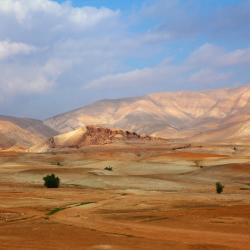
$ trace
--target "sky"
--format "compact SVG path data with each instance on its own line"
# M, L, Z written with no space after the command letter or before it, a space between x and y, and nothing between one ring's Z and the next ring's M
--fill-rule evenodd
M186 90L203 90L215 88L236 87L250 83L250 0L88 0L57 1L52 0L0 0L0 114L45 119L52 116L93 102L102 99L139 96L154 92Z

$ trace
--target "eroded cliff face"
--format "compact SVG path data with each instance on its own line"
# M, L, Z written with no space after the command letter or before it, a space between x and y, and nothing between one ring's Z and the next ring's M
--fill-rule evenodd
M50 138L44 142L39 144L35 146L30 149L31 152L45 152L51 149L74 148L80 148L84 146L99 145L111 144L116 143L127 143L131 142L132 143L161 142L165 142L165 140L160 138L145 135L141 135L137 133L125 130L118 129L106 128L94 126L86 126L73 131L55 136Z

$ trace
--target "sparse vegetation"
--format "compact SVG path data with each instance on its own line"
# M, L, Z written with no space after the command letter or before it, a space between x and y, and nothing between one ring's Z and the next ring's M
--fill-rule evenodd
M50 210L47 214L49 216L50 216L63 210L70 208L77 207L90 204L95 203L93 202L89 201L91 202L83 202L71 204L67 205L63 207L57 207Z
M51 165L64 166L62 165L64 164L59 161L53 161L55 162L51 162Z
M241 187L240 190L250 190L250 188L245 187Z
M203 168L203 165L201 165L201 161L199 160L195 160L194 162L196 167Z
M200 167L200 160L195 160L194 162L196 167Z
M104 168L104 170L111 171L113 171L113 168L110 166L108 166Z
M216 183L216 191L218 194L222 193L224 189L224 185L221 184L223 183L217 182Z
M48 175L43 178L44 182L44 186L46 186L48 188L58 188L60 184L60 180L59 177L58 177L53 174L49 175Z
M58 208L54 208L47 213L48 216L49 214L49 216L54 214L65 209L64 207L56 207Z
M75 205L75 207L80 206L86 205L94 203L95 202L89 201L91 202L82 202L78 204Z
M192 145L190 144L188 144L186 145L174 147L172 149L173 151L178 150L190 148Z

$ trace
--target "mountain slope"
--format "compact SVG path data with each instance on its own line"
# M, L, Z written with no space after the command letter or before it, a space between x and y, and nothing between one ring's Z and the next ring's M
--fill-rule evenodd
M239 129L247 122L250 117L250 86L244 86L239 88L225 89L219 89L207 91L195 92L188 92L156 93L141 97L99 101L70 112L53 117L45 121L45 124L62 133L71 131L80 127L88 125L94 125L106 127L114 127L157 136L168 138L197 138L198 135L212 133L221 134L222 139L232 138L232 130ZM228 133L222 132L225 128ZM237 133L233 133L238 138ZM235 126L236 122L239 125Z
M47 138L53 136L57 134L57 132L47 126L41 121L33 119L25 118L21 118L6 116L0 116L0 148L3 149L14 148L14 146L22 148L27 148L33 145L41 142Z

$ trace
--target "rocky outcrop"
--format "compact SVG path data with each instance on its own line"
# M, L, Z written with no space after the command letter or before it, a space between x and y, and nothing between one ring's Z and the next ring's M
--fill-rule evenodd
M70 148L80 148L84 146L99 145L111 144L120 143L124 143L157 142L166 141L162 139L145 135L141 135L134 132L119 129L115 129L93 126L86 126L67 133L61 134L50 138L45 142L41 144L35 146L30 149L31 152L44 152L55 149Z

